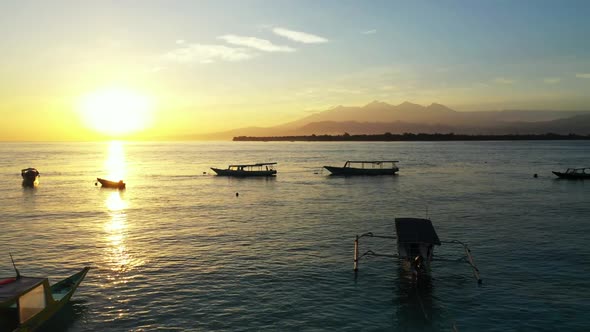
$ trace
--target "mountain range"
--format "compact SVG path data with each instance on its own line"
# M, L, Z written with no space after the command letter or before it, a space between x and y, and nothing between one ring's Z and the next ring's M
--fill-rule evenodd
M456 111L446 106L436 103L426 106L407 102L397 105L392 105L384 102L374 101L366 105L358 107L339 106L307 116L295 121L271 127L253 127L241 128L223 132L205 135L185 137L191 139L230 139L237 136L273 136L318 135L327 134L334 135L346 133L355 134L382 134L388 132L393 134L410 133L443 133L495 135L506 134L543 134L547 133L568 134L573 133L583 135L590 135L590 111L560 111L516 110L465 112Z

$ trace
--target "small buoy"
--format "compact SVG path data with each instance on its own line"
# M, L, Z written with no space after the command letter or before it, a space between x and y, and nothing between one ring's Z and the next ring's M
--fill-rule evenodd
M533 176L535 177L533 178L537 178L538 176L536 172Z
M239 193L237 191L235 195L236 195L237 198L239 195Z

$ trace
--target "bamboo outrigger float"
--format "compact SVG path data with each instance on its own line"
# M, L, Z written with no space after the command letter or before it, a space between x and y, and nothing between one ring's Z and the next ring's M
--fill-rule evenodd
M427 219L411 218L395 218L397 236L392 236L376 235L370 232L360 235L356 235L354 243L354 268L355 274L358 270L359 260L366 256L375 256L397 258L401 260L411 271L414 277L419 277L422 275L430 273L430 265L431 261L463 262L471 266L474 276L479 284L483 283L478 270L475 264L469 248L465 243L457 240L441 241L435 231L431 221ZM390 239L397 240L398 254L380 254L369 250L364 253L359 255L359 240L364 237L368 237ZM434 246L442 244L454 244L462 246L465 252L465 255L457 259L434 258Z

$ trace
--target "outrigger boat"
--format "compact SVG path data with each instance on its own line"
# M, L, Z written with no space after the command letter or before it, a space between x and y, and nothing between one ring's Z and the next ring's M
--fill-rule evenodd
M564 172L559 172L553 171L551 172L560 178L567 179L590 179L590 168L569 168Z
M101 182L102 187L109 188L117 189L121 190L126 188L126 184L121 180L117 181L119 182L113 181L112 181L100 178L97 178L97 180L100 184Z
M475 264L470 250L466 244L457 240L441 241L438 237L430 219L410 218L395 218L396 232L396 236L390 236L376 235L372 233L365 233L361 235L357 235L354 242L354 271L357 272L359 261L362 257L369 256L376 256L397 258L402 261L403 266L412 273L413 277L418 278L424 275L430 275L430 266L432 261L461 262L466 263L472 267L474 275L479 284L483 283L478 270ZM369 250L359 256L359 239L364 237L371 237L397 240L397 244L398 254L379 254ZM434 258L434 245L440 246L442 244L454 244L462 246L465 252L465 255L457 259Z
M13 261L13 265L16 272L16 277L0 279L0 331L33 331L39 328L63 307L70 299L86 275L90 268L86 267L80 271L50 286L47 278L39 277L29 277L21 276Z
M255 176L275 176L277 172L273 167L278 163L274 162L268 163L245 164L233 165L229 165L227 169L211 168L218 176L250 177Z
M395 175L399 170L396 164L399 161L384 161L381 160L377 161L346 161L343 167L329 166L324 166L327 170L331 172L331 175L341 175L345 176L364 175Z
M21 170L21 175L23 179L22 185L26 187L34 187L38 185L39 181L40 174L37 169L33 168L27 168Z

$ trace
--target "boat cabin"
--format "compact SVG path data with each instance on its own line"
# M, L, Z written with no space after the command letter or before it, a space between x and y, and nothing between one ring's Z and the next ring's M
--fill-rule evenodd
M580 174L590 175L590 168L568 168L565 172L565 174L577 175Z
M33 319L49 305L53 302L53 300L47 278L22 277L0 280L0 331L12 331L22 325Z
M348 161L344 164L344 168L353 168L370 169L374 168L381 169L385 168L386 169L397 169L397 167L396 163L400 161L385 161L379 160L377 161Z
M426 219L412 218L396 218L395 222L397 237L398 253L399 257L408 260L413 260L420 255L426 262L430 262L432 260L434 248L435 245L441 245L441 243L430 220Z
M233 171L242 171L246 172L251 171L274 171L274 165L278 164L276 162L271 162L273 163L267 163L245 164L228 165L228 170Z

